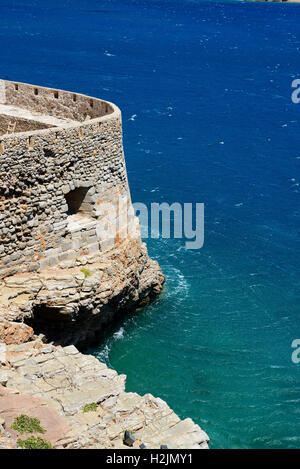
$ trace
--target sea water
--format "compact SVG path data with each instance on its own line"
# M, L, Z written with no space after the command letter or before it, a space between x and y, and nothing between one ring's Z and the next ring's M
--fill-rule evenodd
M111 327L101 342L91 352L119 372L127 374L127 390L143 394L149 392L166 400L181 418L190 417L208 433L213 448L300 448L300 366L291 361L291 342L300 336L300 271L299 260L300 207L300 106L291 102L292 81L300 76L300 5L294 4L184 0L110 0L98 1L0 0L1 78L73 90L113 101L122 109L127 169L133 201L147 203L199 202L205 204L205 243L201 250L186 250L184 239L147 239L150 255L159 261L167 280L163 293L154 303Z

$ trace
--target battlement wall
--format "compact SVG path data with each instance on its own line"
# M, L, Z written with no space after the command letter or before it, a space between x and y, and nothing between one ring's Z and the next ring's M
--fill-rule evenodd
M57 117L66 118L82 122L88 118L92 119L110 114L115 111L115 106L108 102L95 98L72 92L27 84L0 80L0 104L11 105L43 114L52 115Z
M37 272L57 266L62 268L77 265L87 256L96 255L114 247L122 238L139 236L138 225L132 210L123 150L121 113L117 107L110 103L69 92L58 91L58 99L54 94L53 90L21 84L15 89L15 83L1 81L0 98L9 104L51 113L57 117L82 119L88 111L93 115L81 122L72 122L61 126L27 131L0 136L0 279L21 272ZM119 229L126 229L125 233L118 232L106 237L114 223L129 212L133 222L129 231L127 226ZM107 204L116 208L114 213L107 208ZM103 225L108 231L103 238ZM94 104L90 106L91 98Z

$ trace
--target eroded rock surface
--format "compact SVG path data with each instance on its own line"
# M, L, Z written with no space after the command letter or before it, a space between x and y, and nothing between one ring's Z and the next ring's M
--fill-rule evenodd
M182 421L168 406L164 401L149 394L143 396L125 392L125 375L119 375L92 356L81 354L74 346L58 347L43 344L39 339L25 344L7 346L5 363L0 370L0 448L16 447L16 433L10 429L13 419L23 413L38 417L42 425L47 431L43 438L51 441L56 448L116 448L127 449L122 440L126 429L134 432L135 440L133 448L138 448L142 442L148 448L160 448L160 445L166 445L170 448L208 448L209 437L189 418ZM97 410L83 413L83 406L97 402Z
M91 343L116 316L146 304L161 291L164 279L158 263L149 258L146 247L141 238L139 225L131 201L123 148L121 112L114 104L77 93L0 80L1 123L0 166L0 339L0 442L0 448L16 447L17 435L10 430L13 419L24 412L37 416L47 430L46 437L56 448L125 448L122 439L125 430L135 431L135 448L141 443L152 449L164 444L171 448L207 448L208 436L189 419L181 421L165 403L149 394L145 396L125 392L125 378L90 356L83 355L73 346L82 347ZM88 403L98 403L96 411L85 413L81 410ZM45 345L36 337L41 335L56 345Z
M1 341L8 345L13 344L20 344L25 343L33 339L34 333L32 328L22 323L10 322L5 320L0 323L0 341Z
M8 343L22 343L20 338L7 342L10 338L3 339L1 323L5 321L25 321L34 328L35 333L42 333L57 344L83 346L91 343L103 329L117 315L144 304L161 291L165 279L158 264L148 257L146 246L139 240L128 239L99 256L92 255L79 258L70 262L61 264L52 269L47 269L39 273L20 273L0 281L0 338Z

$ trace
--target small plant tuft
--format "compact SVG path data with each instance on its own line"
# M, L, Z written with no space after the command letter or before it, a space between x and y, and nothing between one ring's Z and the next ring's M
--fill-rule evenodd
M94 402L95 403L86 404L83 408L82 410L84 413L89 412L96 411L98 407L98 404Z
M31 433L36 432L44 434L46 431L40 424L40 420L36 418L28 416L24 414L19 415L21 416L16 417L12 425L11 426L12 429L22 434L25 433Z
M86 279L92 276L92 273L88 268L82 267L80 270L84 275Z
M48 441L44 439L39 437L32 436L24 440L18 439L17 443L20 448L25 449L53 449L53 448L52 444Z

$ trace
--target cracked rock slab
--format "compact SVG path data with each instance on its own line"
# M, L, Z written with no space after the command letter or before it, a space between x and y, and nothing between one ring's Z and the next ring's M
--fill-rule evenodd
M38 340L26 344L7 346L7 363L0 368L0 377L3 383L0 387L0 419L5 419L5 429L9 428L14 418L22 413L27 413L40 419L43 426L48 428L45 438L53 442L55 447L75 449L84 448L97 448L126 449L123 443L124 430L134 431L135 441L132 447L138 449L142 442L149 448L158 448L162 445L166 445L170 448L185 449L195 448L200 449L208 448L209 439L205 432L189 418L182 420L174 413L164 401L149 394L144 396L125 392L126 375L119 375L92 356L82 354L73 346L63 347L43 344ZM96 408L90 412L83 412L84 405L96 403ZM9 430L10 441L16 442L17 435Z

